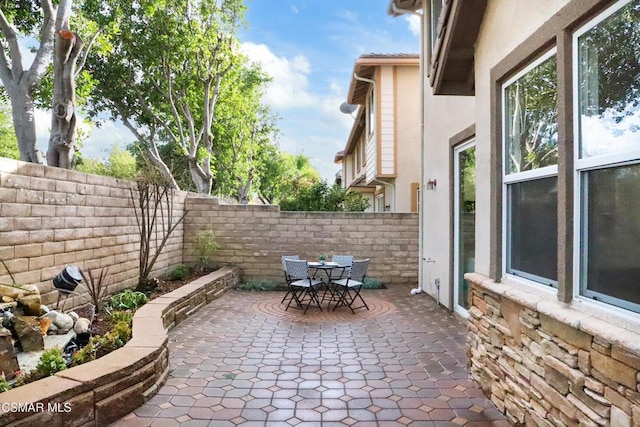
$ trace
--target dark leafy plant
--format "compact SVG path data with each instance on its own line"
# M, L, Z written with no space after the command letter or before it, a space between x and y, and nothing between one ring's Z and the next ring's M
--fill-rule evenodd
M188 276L189 272L189 268L185 265L181 264L173 268L169 271L168 276L169 280L174 281L182 280L186 278Z
M269 281L265 279L255 279L257 280L252 280L242 283L237 286L237 289L242 290L253 292L268 291L273 291L278 289L279 285L273 282Z
M108 271L108 267L101 270L100 271L97 276L94 276L92 269L87 269L86 274L82 269L80 272L86 285L96 313L101 311L104 300L108 297L105 281Z
M379 280L369 278L365 278L364 282L363 283L363 289L383 289L386 287L378 281Z

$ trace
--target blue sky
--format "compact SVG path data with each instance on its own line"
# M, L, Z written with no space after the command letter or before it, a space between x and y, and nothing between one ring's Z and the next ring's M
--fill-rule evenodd
M253 60L261 62L264 68L274 79L266 94L266 101L281 118L279 123L281 131L280 145L283 150L296 154L301 152L308 156L324 178L332 182L339 167L333 163L335 153L344 148L353 119L339 111L340 104L345 101L355 60L363 53L419 53L419 23L417 19L404 17L392 18L386 14L388 0L249 0L247 17L248 28L239 35L245 51Z
M340 113L339 106L346 98L354 61L363 53L419 53L419 24L418 19L405 17L392 18L386 14L388 0L247 0L248 11L246 16L247 28L240 31L239 36L244 52L253 60L262 64L264 70L274 78L267 90L265 100L280 117L279 126L281 133L279 141L281 149L294 154L305 153L324 178L332 182L339 167L333 163L335 153L344 148L352 123L351 116ZM94 129L84 144L83 152L90 157L104 157L115 143L124 146L134 139L129 131L116 123L107 122L99 129ZM37 112L38 148L46 152L50 116L48 112Z

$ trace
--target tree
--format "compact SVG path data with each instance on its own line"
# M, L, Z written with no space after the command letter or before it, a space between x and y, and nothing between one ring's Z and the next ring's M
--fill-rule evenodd
M200 193L209 194L212 188L211 155L214 144L212 128L222 80L236 62L237 41L234 34L242 20L244 8L241 0L201 0L197 2L182 0L141 0L137 2L122 2L118 0L90 1L84 11L86 15L101 25L117 23L119 34L111 39L112 45L110 53L97 55L91 63L91 69L97 82L94 94L94 111L108 111L115 117L119 117L145 150L148 157L175 189L179 186L160 154L159 147L165 143L179 146L188 163L189 171L196 190Z
M47 153L47 165L70 169L72 165L72 159L73 149L76 138L76 123L77 125L75 83L77 59L83 46L83 41L77 34L69 30L68 20L64 20L57 29L55 41L53 76L52 119L51 130Z
M116 143L112 148L107 159L104 162L97 159L83 157L77 165L77 169L82 172L95 174L130 180L134 178L137 172L136 159L134 155L130 152L121 148Z
M8 106L4 101L0 101L0 157L4 157L19 160L20 158L20 153L18 149L17 141L15 135Z
M36 149L36 131L34 119L34 92L50 63L53 50L55 30L63 28L63 24L68 21L71 10L72 0L59 0L57 6L50 0L0 0L0 29L4 37L0 42L0 79L11 101L13 123L18 143L21 161L40 163L41 159ZM31 65L25 69L23 65L23 54L19 41L19 37L32 37L38 40L39 44Z
M330 187L325 180L321 180L309 185L304 185L297 188L295 194L291 195L280 202L280 206L283 211L352 211L361 212L369 207L369 203L365 196L358 192L351 192L336 184Z
M252 185L260 182L261 166L277 135L276 118L261 102L264 84L269 80L257 66L250 67L238 67L231 71L226 79L221 91L221 97L216 109L215 138L218 142L215 151L215 169L217 188L224 188L237 199L240 204L248 204L252 191Z
M320 180L320 174L311 164L309 158L303 154L293 155L279 150L274 146L266 151L260 172L261 178L258 189L258 196L265 204L276 204L281 200L295 193L297 188L306 187L311 185Z

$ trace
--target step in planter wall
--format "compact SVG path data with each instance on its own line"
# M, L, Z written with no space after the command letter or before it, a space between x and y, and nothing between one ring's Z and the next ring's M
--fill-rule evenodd
M235 267L225 267L189 283L174 291L151 301L136 311L133 319L132 338L125 346L97 360L60 372L55 375L0 394L0 426L105 426L134 410L154 396L167 377L168 371L168 331L205 305L236 285L240 280L240 270Z

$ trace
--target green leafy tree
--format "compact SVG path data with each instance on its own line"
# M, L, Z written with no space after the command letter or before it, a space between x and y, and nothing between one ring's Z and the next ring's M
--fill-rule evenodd
M20 160L20 153L18 149L17 141L13 127L10 110L8 106L3 102L0 101L0 157L5 157Z
M324 180L320 180L310 185L305 185L298 187L295 193L280 202L281 211L350 211L361 212L369 207L369 202L361 193L355 192L350 192L340 186L335 184L331 186Z
M261 178L258 190L258 196L264 203L271 204L276 204L295 193L297 188L307 187L320 180L320 174L311 164L309 158L302 154L294 155L278 150L277 147L269 147L266 152L262 163L260 172Z
M213 125L215 120L215 108L220 95L220 87L224 77L236 65L238 45L235 33L243 18L244 6L241 0L201 0L197 2L182 0L142 0L134 2L85 0L84 14L100 25L115 25L119 32L113 35L109 52L93 56L88 65L97 83L94 92L93 113L105 111L122 120L124 124L135 136L139 145L145 149L145 155L159 170L172 187L177 188L178 184L161 156L159 147L165 143L179 146L187 161L190 175L197 192L207 194L211 192L213 177L211 168L214 143Z
M223 85L216 112L215 138L218 142L215 151L215 168L217 187L236 198L240 204L247 204L253 192L252 188L260 182L263 163L269 152L274 146L278 131L276 124L277 118L269 109L262 104L263 88L268 79L261 69L253 65L246 67L238 67L230 72Z
M36 149L36 137L34 92L51 63L56 31L61 30L70 18L72 0L60 0L56 2L49 0L0 0L0 27L3 37L0 53L0 79L10 100L15 132L22 161L41 163L40 156ZM39 43L31 64L25 68L23 61L24 52L18 39L30 36Z
M112 148L106 161L101 161L97 159L89 158L84 158L78 163L77 168L79 171L118 178L130 180L135 177L137 171L136 158L130 151L120 148L116 143Z

